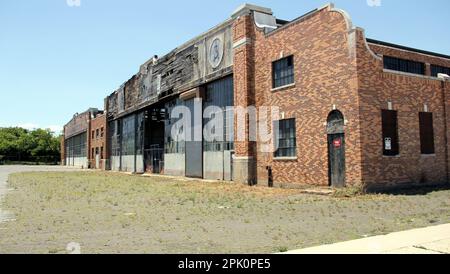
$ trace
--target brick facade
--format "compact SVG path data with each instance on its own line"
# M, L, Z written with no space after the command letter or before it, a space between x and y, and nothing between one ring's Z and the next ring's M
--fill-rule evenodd
M444 92L444 87L449 84L437 78L430 77L430 64L450 67L450 60L404 50L370 44L366 44L363 30L357 30L358 64L358 80L361 118L362 140L364 147L362 158L363 174L364 183L374 187L383 187L402 184L424 184L443 183L448 181L448 137L448 118L446 117L444 105L448 105L448 90ZM388 108L388 104L398 112L400 155L395 157L386 157L382 155L381 117L380 110ZM435 155L421 155L418 112L433 112L434 125ZM385 55L426 63L426 76L384 70L382 56Z
M236 91L235 97L237 105L249 105L254 101L256 106L279 106L283 119L294 118L296 122L297 157L276 159L273 153L262 153L258 142L255 159L257 169L256 178L259 184L268 185L268 166L272 169L274 183L279 184L302 184L329 185L328 162L328 147L326 125L328 114L335 109L341 111L345 118L345 131L346 185L365 185L369 187L386 187L403 183L430 184L448 182L448 120L445 116L444 105L448 105L448 84L437 78L430 77L430 64L450 67L450 59L443 58L396 48L372 44L368 45L362 29L353 27L347 14L329 5L276 29L268 34L254 24L254 13L250 12L238 18L234 24L235 43L245 37L248 42L235 51L234 75ZM383 157L381 110L389 108L387 103L399 112L400 155L396 157ZM290 55L294 56L295 83L282 89L272 90L272 62ZM383 70L382 54L426 63L427 76L411 75ZM433 113L436 155L421 155L418 113L425 110ZM251 148L237 143L236 150L237 155L252 155ZM254 60L248 60L247 54L253 56Z
M90 151L89 157L90 167L92 168L105 170L107 166L106 159L110 158L109 157L107 151L108 151L107 146L107 129L106 114L99 114L91 120L90 125L90 147L89 151ZM99 156L98 163L96 158L98 154Z
M143 65L140 71L106 99L105 104L106 114L98 116L89 123L89 159L91 166L95 166L95 155L99 150L102 159L109 159L107 144L107 122L138 112L157 104L166 103L169 98L174 99L185 91L204 86L214 80L233 74L234 88L234 105L238 108L257 107L279 107L281 119L295 119L296 154L292 157L275 157L274 152L264 152L263 147L267 144L251 139L249 114L247 114L244 134L239 128L239 114L235 113L235 136L233 166L233 181L249 184L270 185L271 180L277 185L308 185L328 186L330 182L330 134L328 124L330 115L339 112L344 116L339 134L344 134L342 139L345 149L345 186L362 185L367 187L382 188L404 184L435 184L448 182L450 166L450 131L450 81L431 76L431 64L450 68L450 57L375 41L366 38L363 30L353 26L348 14L330 4L315 10L291 22L277 20L270 9L249 5L244 5L234 13L230 19L167 55L160 58L155 57ZM383 156L383 140L381 111L387 109L398 111L398 128L400 155L393 157ZM435 155L421 155L419 112L432 112L433 116ZM294 69L294 82L280 88L273 88L273 63L290 55L293 59ZM416 75L384 69L383 55L425 63L425 75ZM211 68L208 64L212 42L218 39L223 42L225 59L218 68ZM103 137L97 137L97 131L103 129ZM267 125L273 135L272 120ZM102 161L101 168L107 167L106 161Z

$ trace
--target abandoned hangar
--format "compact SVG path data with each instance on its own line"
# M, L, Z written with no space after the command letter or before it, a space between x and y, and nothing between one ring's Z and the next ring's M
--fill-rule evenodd
M270 186L306 184L338 187L363 184L367 187L382 188L407 184L436 184L449 182L449 158L450 56L397 45L366 38L363 28L354 27L348 14L330 4L312 11L292 21L277 20L270 9L246 4L237 9L228 20L161 57L155 56L142 65L139 72L106 98L104 112L96 110L75 117L65 128L63 164L136 173L152 173L229 181ZM246 113L243 130L238 126L236 108L277 107L278 117L265 124L274 137L275 151L264 150L264 141L250 137L252 129L251 111ZM221 138L187 138L193 132L186 130L187 126L203 129L218 112L223 123L217 131ZM179 124L181 115L173 115L174 109L181 106L191 111L192 117ZM205 115L206 108L215 106L216 114ZM74 146L83 148L81 153L74 153Z

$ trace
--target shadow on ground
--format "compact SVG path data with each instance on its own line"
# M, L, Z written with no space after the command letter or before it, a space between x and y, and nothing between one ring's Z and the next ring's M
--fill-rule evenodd
M445 191L446 191L450 190L450 184L442 184L440 185L424 186L416 187L418 186L413 186L397 188L389 189L387 190L369 191L369 193L380 194L392 195L399 196L399 195L404 196L420 196L420 195L424 196L434 192Z

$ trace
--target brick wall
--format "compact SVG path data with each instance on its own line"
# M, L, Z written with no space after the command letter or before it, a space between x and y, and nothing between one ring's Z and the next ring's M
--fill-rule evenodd
M234 65L235 101L236 106L279 106L283 119L296 118L297 157L277 160L272 153L263 153L259 142L254 153L250 142L236 142L236 155L253 157L256 167L256 178L259 184L267 185L268 177L266 167L270 166L273 171L273 178L276 184L297 184L328 185L328 148L326 126L328 114L335 109L341 111L345 117L346 169L346 185L387 186L405 183L439 183L447 181L449 150L449 121L445 118L444 103L449 109L448 84L436 78L383 71L382 54L427 63L427 74L430 75L430 64L450 66L450 60L423 54L367 43L363 30L352 26L346 14L330 5L286 25L268 34L257 28L251 14L245 14L236 19L234 25L234 42L241 45L235 49ZM399 115L400 156L384 158L381 121L381 109L388 109L388 101ZM294 56L295 74L295 84L282 89L272 90L272 62L291 55ZM435 155L420 155L419 113L426 108L434 114Z
M236 19L233 26L233 40L235 45L240 44L234 48L234 102L235 106L244 109L255 104L255 85L254 81L255 65L255 51L254 44L250 41L255 37L253 19L249 13ZM235 140L235 155L233 169L234 181L253 185L256 181L256 159L255 151L256 143L251 141L249 137L249 119L245 120L245 136L236 136ZM238 124L239 116L235 114L235 133L239 134Z
M90 138L89 159L91 169L96 167L96 161L95 156L97 152L100 156L100 165L96 168L102 169L106 168L105 162L108 158L107 151L107 130L106 115L102 114L92 119L90 124L89 140Z
M436 78L393 72L384 71L382 58L374 55L385 55L427 63L427 72L429 76L429 64L450 66L450 60L398 49L365 43L365 37L363 31L359 29L357 33L358 78L361 118L361 138L364 147L362 156L363 174L364 181L367 185L385 188L392 185L407 184L431 184L447 182L447 157L446 153L448 129L446 133L445 124L449 122L444 113L444 103L449 99L445 99L441 81ZM383 156L383 147L381 117L381 109L388 109L388 102L390 102L393 110L398 110L400 156L390 157ZM435 155L421 155L420 145L419 112L425 111L426 106L431 113L432 111L434 121Z
M328 115L335 108L343 113L347 122L346 128L347 158L347 170L346 175L348 184L356 184L361 182L361 160L359 129L359 119L357 89L356 64L354 53L351 49L351 31L344 15L333 10L332 6L328 6L315 13L291 23L267 35L253 25L255 29L255 36L251 38L256 51L254 68L255 98L256 106L278 106L286 119L291 118L296 118L297 142L297 159L281 160L275 159L273 153L263 153L259 143L257 151L257 176L259 184L267 186L267 166L272 166L274 181L279 184L288 183L323 185L328 185L328 148L326 126ZM272 90L272 62L289 55L294 55L295 71L295 85L287 88L275 91Z

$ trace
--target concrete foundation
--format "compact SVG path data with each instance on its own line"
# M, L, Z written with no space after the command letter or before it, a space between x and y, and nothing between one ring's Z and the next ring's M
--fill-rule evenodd
M124 172L134 172L135 170L135 157L136 156L132 155L121 156L121 171Z
M120 171L120 156L111 156L110 164L111 166L111 170L114 171Z
M165 175L176 176L185 176L185 154L165 154L164 157L165 160L164 165L164 173Z
M88 168L88 161L87 157L69 157L71 158L66 158L66 166L71 166L81 168Z
M136 158L136 173L143 173L145 172L144 165L143 155L137 155Z
M233 181L240 183L251 185L257 184L256 183L256 162L254 158L252 157L234 157L233 160Z
M203 173L204 179L213 180L223 180L224 178L224 153L222 152L204 152L203 154L204 168Z

